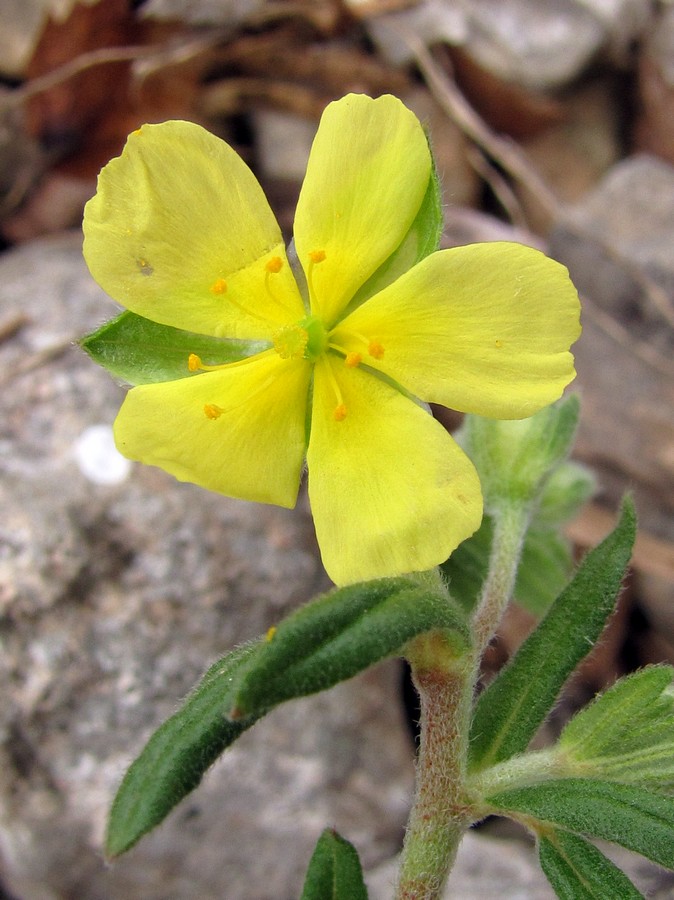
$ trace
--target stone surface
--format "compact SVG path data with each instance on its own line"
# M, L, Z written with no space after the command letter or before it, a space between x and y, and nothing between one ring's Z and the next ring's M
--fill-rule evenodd
M413 8L374 19L370 25L372 35L382 53L395 64L409 61L412 55L400 31L410 30L428 44L444 42L461 46L479 64L503 80L538 90L556 89L573 81L602 50L614 57L623 58L628 47L645 28L651 12L649 0L459 0L453 3L443 3L439 0L426 0Z
M109 443L109 429L124 391L71 343L115 312L114 306L90 279L81 257L81 238L77 235L37 242L0 256L0 305L1 359L0 495L0 679L5 700L0 711L0 877L9 893L22 900L124 900L289 898L297 896L314 843L323 828L333 824L356 843L367 867L391 856L399 846L411 784L412 754L398 699L399 675L394 665L378 668L328 693L281 707L241 739L164 825L111 867L104 865L101 850L106 812L122 773L154 728L170 713L207 666L234 645L262 633L281 616L327 586L317 556L305 500L293 511L236 502L177 482L155 468L120 466Z
M623 491L633 484L642 526L663 538L673 539L674 483L674 369L671 362L674 343L672 300L674 293L674 261L671 250L674 239L674 168L663 161L640 155L615 165L597 189L572 209L551 237L551 254L567 265L584 300L584 333L575 350L579 376L578 385L583 394L583 417L578 450L584 459L599 470L604 493L614 505Z

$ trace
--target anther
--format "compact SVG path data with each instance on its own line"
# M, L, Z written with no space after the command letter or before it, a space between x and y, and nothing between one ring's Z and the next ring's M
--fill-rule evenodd
M280 257L276 256L269 259L266 264L265 268L267 272L272 274L276 274L280 271L283 266L283 261Z
M191 353L188 358L188 370L191 372L196 372L202 367L202 363L201 359L197 354Z
M309 258L311 262L316 264L321 262L325 260L326 254L324 250L314 250L309 253Z
M216 420L221 416L224 411L223 409L215 404L204 404L204 413L208 419L212 420Z
M335 408L333 413L333 417L335 421L340 422L346 418L347 414L347 410L346 405L342 402Z
M227 284L225 280L221 278L219 278L212 284L210 289L212 293L217 294L224 294L227 290Z
M358 366L362 361L362 356L360 353L351 351L346 354L345 359L345 364L347 367L354 368Z
M267 631L265 637L265 642L271 642L277 630L277 626L271 625Z
M368 354L375 359L381 359L384 354L384 348L377 340L371 340L368 345Z

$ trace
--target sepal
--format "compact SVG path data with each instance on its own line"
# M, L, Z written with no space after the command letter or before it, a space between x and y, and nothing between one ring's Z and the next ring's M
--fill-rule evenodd
M188 357L194 353L210 365L234 362L266 349L268 345L264 342L223 339L181 330L173 327L156 323L129 311L125 311L90 334L81 339L79 343L92 359L111 373L115 377L132 385L146 384L176 380L195 375L188 369Z
M530 418L509 421L489 419L473 415L467 416L457 438L475 465L482 483L486 512L492 512L511 504L533 504L541 493L547 479L569 454L574 440L579 414L579 401L576 395L571 395L543 409Z

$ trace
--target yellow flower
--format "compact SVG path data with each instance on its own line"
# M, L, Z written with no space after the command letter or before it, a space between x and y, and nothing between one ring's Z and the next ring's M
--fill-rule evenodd
M316 135L297 209L292 250L286 251L278 225L254 176L232 148L196 125L178 121L145 127L131 135L122 154L101 171L97 195L87 204L84 223L86 260L94 277L112 297L133 312L156 322L205 335L266 341L268 348L239 362L217 366L190 354L183 380L136 386L128 392L115 424L117 447L128 457L161 467L178 478L235 497L293 507L306 457L310 500L325 569L337 584L428 569L441 562L479 526L482 513L480 486L473 465L423 404L433 403L497 418L527 417L558 398L575 373L569 347L579 335L579 302L565 269L536 251L513 243L479 244L422 255L416 223L434 176L426 137L417 119L397 98L351 95L327 106Z

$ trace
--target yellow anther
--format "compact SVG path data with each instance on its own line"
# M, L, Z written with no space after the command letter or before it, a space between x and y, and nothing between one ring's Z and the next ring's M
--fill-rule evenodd
M227 284L225 280L221 278L219 278L212 284L210 289L212 293L217 294L224 294L227 290Z
M221 416L224 411L223 409L215 404L204 404L204 413L208 419L213 420L217 419Z
M333 417L337 422L341 422L346 418L347 414L347 410L346 405L342 402L335 408L333 413Z
M312 263L319 263L325 260L326 254L324 250L314 250L309 253L309 258Z
M266 642L271 642L277 630L277 627L272 625L267 631L265 637Z
M351 351L346 354L345 361L346 366L354 368L358 366L362 361L362 356L360 353Z
M188 359L188 370L191 372L195 372L199 370L202 366L202 362L200 357L196 354L190 352Z
M282 359L294 359L303 358L307 345L309 336L306 330L298 325L288 325L280 328L272 335L272 339L275 350Z
M372 357L376 359L381 359L384 354L384 348L377 340L371 340L368 345L368 354Z
M265 268L267 272L272 274L276 274L280 271L283 266L283 261L280 257L276 256L269 259L266 264Z

